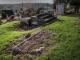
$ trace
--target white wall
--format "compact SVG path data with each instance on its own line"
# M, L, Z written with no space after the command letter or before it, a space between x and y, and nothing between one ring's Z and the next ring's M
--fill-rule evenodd
M57 4L56 7L56 13L60 15L64 15L64 4Z

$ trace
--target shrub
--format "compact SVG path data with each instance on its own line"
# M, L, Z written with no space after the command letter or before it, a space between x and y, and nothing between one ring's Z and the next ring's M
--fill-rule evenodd
M14 14L12 9L5 9L7 8L1 10L3 11L1 11L2 13L1 12L2 17L2 18L6 18L8 14L8 16L10 16Z

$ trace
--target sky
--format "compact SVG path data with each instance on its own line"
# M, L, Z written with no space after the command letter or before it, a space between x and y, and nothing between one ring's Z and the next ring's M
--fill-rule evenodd
M18 3L22 3L22 2L23 1L23 3L51 3L53 2L53 0L0 0L0 4L13 4Z

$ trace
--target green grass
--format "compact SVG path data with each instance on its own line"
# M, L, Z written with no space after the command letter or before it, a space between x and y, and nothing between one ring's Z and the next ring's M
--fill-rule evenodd
M26 34L31 33L39 29L36 29L38 28L28 31L17 31L19 32L14 31L19 23L16 21L12 22L11 22L1 25L0 26L0 60L12 60L11 57L12 56L8 56L4 55L4 51L10 43L10 42L14 41L14 40L19 38L21 36Z
M68 16L58 16L59 20L59 21L56 22L47 26L43 27L43 29L48 29L53 31L53 33L49 40L52 41L53 41L54 46L52 48L45 56L42 56L36 59L37 60L80 60L80 26L74 24L79 18L80 15L70 15Z
M0 20L3 22L1 23L4 23L8 20L5 19Z
M5 19L0 19L0 25L4 23L6 23L7 20Z
M47 52L45 56L41 56L35 59L36 60L80 60L80 26L78 25L73 24L78 20L80 15L69 15L67 16L58 16L58 18L59 20L49 25L41 27L40 29L44 29L51 30L52 32L52 33L51 37L47 39L49 42L53 43L54 46L52 48L49 52ZM13 57L14 56L8 55L8 56L4 54L4 51L7 47L11 41L13 41L23 35L29 33L31 33L39 29L39 28L32 30L26 32L26 31L15 32L14 30L18 24L19 23L15 21L13 22L7 23L0 26L0 60L14 60Z

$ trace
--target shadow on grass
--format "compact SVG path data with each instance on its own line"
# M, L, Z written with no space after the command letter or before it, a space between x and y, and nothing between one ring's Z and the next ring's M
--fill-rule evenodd
M1 19L2 20L0 17L0 26L2 23Z
M74 17L79 17L80 19L80 14L67 14L69 15L65 15L63 16Z
M57 19L58 22L64 22L66 20Z

